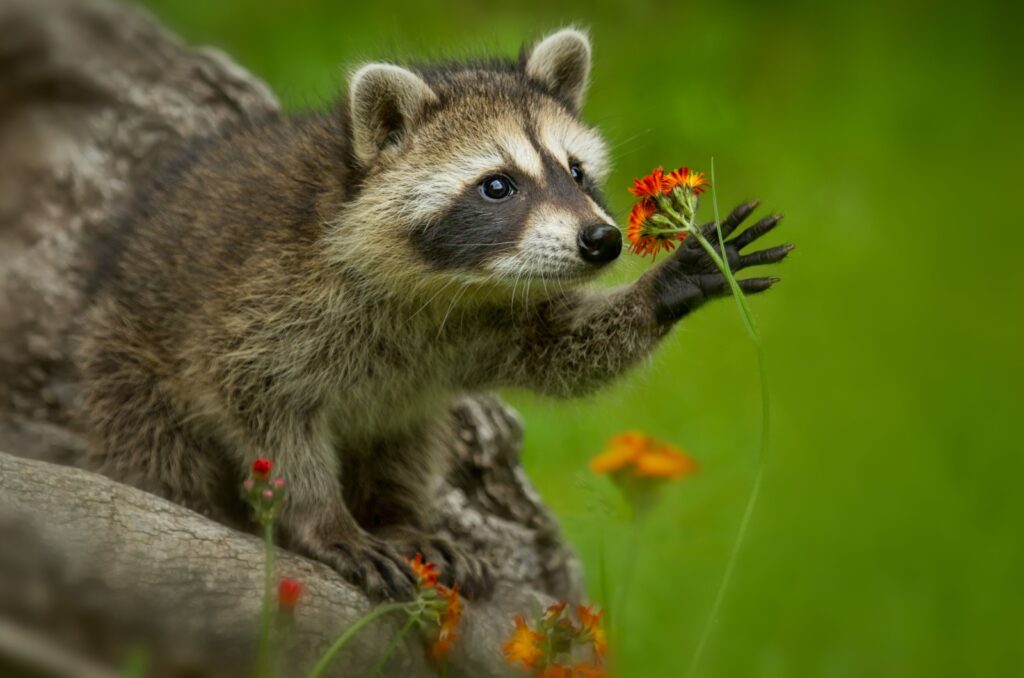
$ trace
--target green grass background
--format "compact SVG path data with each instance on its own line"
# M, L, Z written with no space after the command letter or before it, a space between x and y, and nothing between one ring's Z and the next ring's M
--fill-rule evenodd
M1024 252L1016 201L1021 193L1022 50L1017 46L1021 15L1008 4L897 2L627 2L385 3L147 0L152 9L190 41L217 44L269 82L291 109L322 105L343 85L343 67L368 59L516 52L521 42L570 22L590 27L595 49L593 83L584 115L607 135L617 160L607 191L613 208L624 216L629 180L658 164L684 163L706 169L714 155L723 210L750 196L787 215L777 236L798 243L776 291L752 301L764 338L774 412L766 483L735 578L699 673L709 676L1024 676L1024 463L1018 430L1024 396L1023 272L1015 258ZM635 572L617 648L624 676L681 676L704 626L753 476L759 432L759 391L754 354L732 301L721 301L683 322L648 364L595 399L558 403L521 393L507 394L527 421L524 464L583 558L595 596L600 542L609 544L609 576L622 578L627 559ZM589 475L585 464L611 434L633 427L685 446L703 465L702 475L670 488L635 552L627 546L629 529L614 487ZM616 277L633 278L649 263L624 260Z

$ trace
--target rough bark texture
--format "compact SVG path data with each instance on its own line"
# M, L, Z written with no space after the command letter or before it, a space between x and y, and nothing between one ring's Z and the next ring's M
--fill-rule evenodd
M257 629L262 560L261 542L163 500L71 466L83 446L67 415L77 392L71 353L76 320L84 301L79 273L84 236L115 214L136 179L184 137L212 133L224 125L275 112L280 106L267 87L216 50L190 48L135 7L83 0L0 0L0 313L0 544L0 669L43 665L56 674L102 675L132 641L147 646L151 663L167 674L243 675L250 670ZM454 660L453 675L503 675L500 645L512 614L547 596L578 598L580 590L579 566L518 464L521 430L517 416L495 397L481 396L464 399L453 412L462 429L452 444L459 460L437 502L451 537L491 559L502 584L492 601L469 605ZM288 674L300 673L340 633L371 606L363 596L322 565L279 550L279 573L301 578L307 587L285 659ZM400 621L394 617L370 629L336 664L341 675L363 675ZM388 667L393 675L429 673L420 645L411 641Z

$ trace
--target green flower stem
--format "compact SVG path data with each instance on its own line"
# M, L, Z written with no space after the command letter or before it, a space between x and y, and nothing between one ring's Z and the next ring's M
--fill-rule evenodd
M613 601L611 600L607 575L607 549L606 542L605 531L603 528L600 533L599 546L599 557L598 561L599 573L599 585L601 597L601 601L605 612L605 624L609 634L615 638L615 629L614 622L617 618L612 616Z
M269 516L263 523L265 556L264 585L261 616L261 625L258 649L257 674L260 678L267 678L273 674L271 665L272 661L271 633L273 613L272 606L272 598L274 570L273 520Z
M703 235L695 222L697 205L696 196L689 192L673 193L679 203L680 211L676 210L672 201L661 195L656 200L659 209L669 217L654 214L650 221L667 227L658 229L649 228L648 232L659 235L685 232L696 239L725 277L734 296L747 331L756 349L761 389L762 415L762 427L759 453L754 479L721 580L712 605L708 620L700 637L686 675L691 676L695 674L718 617L738 561L762 487L770 430L770 404L766 366L761 341L749 304L728 263L727 259L723 259ZM720 249L725 253L725 241L722 233L715 190L714 166L712 160L712 192L714 216Z
M416 616L410 614L406 622L397 635L391 641L383 654L375 665L370 673L371 677L381 674L387 662L397 647L411 629L416 622Z
M714 249L697 227L691 227L686 229L690 235L695 237L721 271L728 283L739 306L747 331L756 346L760 347L759 337L754 324L753 316L744 293L743 293L728 264Z
M762 415L762 428L759 452L754 479L727 563L704 628L699 639L687 671L686 676L695 675L707 644L716 623L737 563L763 484L770 432L770 401L765 357L757 328L745 296L738 287L726 260L722 271L729 281L749 334L755 346L761 387ZM721 229L715 186L714 163L713 158L711 163L712 185L712 198L717 235L721 249L725 251L724 239ZM700 243L709 251L708 246L701 237Z
M404 602L397 602L376 607L349 627L331 646L321 657L308 675L308 678L316 678L323 675L330 663L345 645L366 626L378 618L393 611L401 610L410 611L410 603Z
M630 586L635 573L635 563L637 559L637 554L641 552L640 546L640 538L645 520L646 514L635 502L631 502L633 507L633 517L628 538L626 553L627 557L620 586L616 589L616 597L612 604L607 606L615 609L618 626L613 626L611 618L607 617L605 621L607 629L616 643L622 643L621 627L627 620L625 609L630 600L629 595ZM608 613L607 607L605 611L606 617Z

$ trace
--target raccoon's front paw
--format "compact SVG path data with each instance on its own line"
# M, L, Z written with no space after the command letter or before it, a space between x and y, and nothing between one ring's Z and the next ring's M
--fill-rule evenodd
M302 550L311 557L331 566L346 580L364 591L368 597L375 601L388 599L399 600L410 600L416 593L418 584L415 574L403 556L395 546L368 534L359 534L355 537L329 539L317 544L303 544Z
M424 560L438 565L440 581L447 586L452 586L457 583L460 591L466 598L473 599L488 598L493 591L495 584L492 568L485 559L470 553L446 538L425 533L410 527L398 527L388 529L377 534L396 547L409 558L414 558L416 554L422 554Z
M663 266L655 270L655 316L660 323L675 322L710 299L730 294L728 281L696 238L690 237ZM731 239L725 240L725 255L733 273L752 266L777 263L786 257L795 247L791 244L786 244L746 254L740 254L741 250L773 229L782 220L782 215L775 214L764 218ZM741 205L732 211L721 223L722 239L728 238L747 217L755 210L759 203L755 201ZM771 287L779 278L762 277L739 280L740 288L747 294L761 292ZM722 253L715 222L702 226L702 233L721 257Z

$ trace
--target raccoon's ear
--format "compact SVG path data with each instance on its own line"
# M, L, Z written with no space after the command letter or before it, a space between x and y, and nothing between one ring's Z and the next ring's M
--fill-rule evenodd
M352 74L349 81L349 107L352 130L353 150L357 161L364 166L370 164L386 147L399 145L427 104L435 100L436 96L424 80L410 70L390 64L372 63L363 66Z
M543 83L557 96L564 98L578 111L582 106L585 92L588 84L591 64L591 49L589 39L585 33L575 28L566 28L547 36L523 54L524 69L527 75Z

